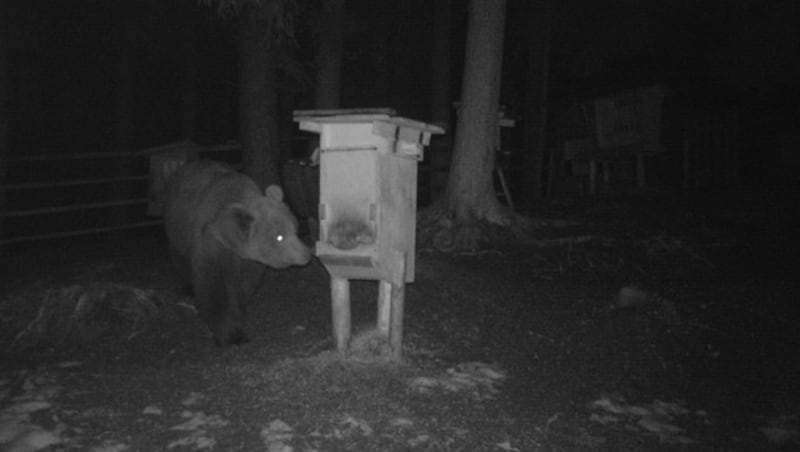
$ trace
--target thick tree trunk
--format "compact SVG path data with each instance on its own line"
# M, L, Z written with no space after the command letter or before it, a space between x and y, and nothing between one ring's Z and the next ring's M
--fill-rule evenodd
M393 5L389 9L391 13L387 30L388 34L389 57L387 63L387 91L389 95L389 106L400 111L410 111L414 106L414 99L418 87L413 83L410 72L416 63L416 56L412 54L411 46L408 39L403 38L408 32L408 27L413 25L416 20L417 11L412 7L410 0L397 0L387 3Z
M341 68L343 51L345 1L341 0L323 0L323 16L319 47L316 58L317 66L317 73L314 104L316 109L331 109L340 107Z
M529 26L527 40L528 49L527 62L526 108L523 121L524 131L524 147L525 151L523 201L534 202L541 199L543 194L543 164L545 152L546 138L549 62L551 30L551 0L530 0L528 7Z
M197 60L196 37L196 16L192 10L183 19L182 28L183 50L183 82L181 96L181 133L183 138L187 140L193 140L195 133L195 124L197 109Z
M447 209L454 217L456 224L472 225L479 219L492 223L505 224L509 223L509 215L497 200L493 185L493 174L495 162L495 146L500 87L506 0L470 0L469 17L461 101L455 140L455 145L446 195Z
M450 38L451 0L434 0L433 16L434 20L432 42L432 50L431 117L432 122L440 125L449 126L451 114L450 79Z
M8 80L9 76L8 43L8 22L7 18L8 10L5 0L0 0L0 211L4 211L6 207L6 194L2 184L6 184L7 164L6 159L10 156L8 136L9 109L8 102ZM0 238L3 238L3 220L0 216Z
M135 81L135 51L136 29L132 7L128 2L118 2L114 5L115 40L117 47L117 58L115 71L114 118L112 146L110 152L132 152L134 144L135 122L134 85ZM130 175L132 161L127 157L117 157L112 160L112 171L114 176L118 177ZM125 224L129 218L127 206L111 207L109 214L109 225L114 226ZM124 200L130 198L132 189L129 183L122 182L111 185L110 195L112 200ZM114 233L111 238L119 238L122 234Z
M392 3L386 3L380 14L370 24L370 33L373 39L369 43L374 65L371 69L374 75L375 85L373 89L375 105L388 106L392 106L389 96L391 89L390 72L394 66L391 63L391 44L392 38L390 26L393 15L393 10Z
M445 128L449 133L432 137L430 150L425 157L429 171L421 175L429 177L427 181L429 200L436 200L442 197L447 183L447 177L453 140L451 128L452 107L451 86L451 66L450 62L451 52L451 0L435 0L433 6L433 22L432 47L430 115L431 122Z
M274 10L268 1L243 3L240 13L238 54L239 68L239 110L240 138L242 149L242 161L244 173L253 178L263 189L266 185L279 183L278 160L279 155L277 102L275 69L271 63L272 46L270 28Z

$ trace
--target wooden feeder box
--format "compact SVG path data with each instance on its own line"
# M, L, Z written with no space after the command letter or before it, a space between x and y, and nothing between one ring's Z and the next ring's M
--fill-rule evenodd
M414 280L417 185L417 164L423 157L423 147L429 144L431 134L444 133L440 127L396 116L391 109L327 110L294 111L294 119L302 130L320 134L319 158L320 170L319 240L316 244L316 254L331 275L332 316L334 337L338 351L346 356L351 332L349 279L378 280L377 330L386 338L393 359L401 359L404 299L404 284Z

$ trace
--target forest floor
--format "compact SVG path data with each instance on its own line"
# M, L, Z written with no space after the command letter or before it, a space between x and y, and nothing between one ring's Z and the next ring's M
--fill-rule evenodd
M122 451L195 450L244 451L360 451L797 450L800 446L800 293L796 205L770 196L739 191L680 198L660 196L604 197L548 202L529 213L537 220L528 237L500 239L479 253L453 255L419 247L415 282L406 286L404 360L393 364L371 349L377 285L373 280L352 283L354 354L345 361L332 352L329 279L325 270L316 260L306 267L268 273L249 318L250 344L218 349L179 291L159 235L118 243L86 242L6 252L0 261L0 451L66 450Z

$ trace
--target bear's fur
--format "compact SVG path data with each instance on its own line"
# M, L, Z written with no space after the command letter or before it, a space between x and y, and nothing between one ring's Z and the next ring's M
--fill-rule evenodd
M244 330L246 304L256 282L251 277L266 265L275 269L308 264L311 251L297 236L297 221L284 202L282 190L277 185L268 186L263 195L252 179L218 163L200 160L184 165L168 180L164 217L171 258L182 280L193 289L198 316L208 324L217 344L222 345L243 343L249 340Z

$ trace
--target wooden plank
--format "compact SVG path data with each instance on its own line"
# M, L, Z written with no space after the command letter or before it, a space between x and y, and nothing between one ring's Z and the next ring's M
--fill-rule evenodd
M398 361L402 359L403 324L404 320L405 286L406 274L406 254L400 251L393 253L392 260L393 274L391 275L390 314L390 327L389 342L392 360ZM413 248L410 253L414 253Z
M293 111L293 115L296 120L300 118L312 118L347 115L349 116L362 115L396 115L396 110L389 108L361 108L359 109L330 109L308 110L297 110Z
M350 340L351 330L350 293L349 281L346 278L331 277L332 324L335 344L338 352L344 357L346 357Z
M388 343L391 329L391 311L392 301L391 297L392 291L392 283L384 280L378 280L379 286L377 305L377 311L376 328L383 337Z

